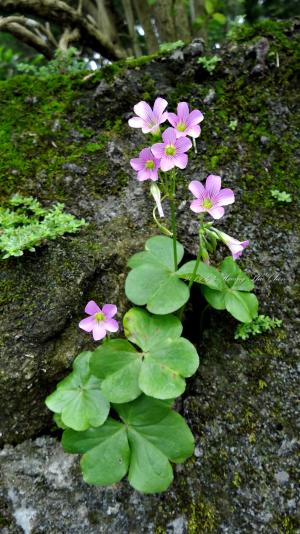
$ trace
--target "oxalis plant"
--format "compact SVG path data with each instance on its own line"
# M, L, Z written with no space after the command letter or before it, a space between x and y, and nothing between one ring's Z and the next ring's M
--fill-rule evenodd
M252 291L253 283L235 262L250 242L235 239L216 228L213 223L224 215L224 206L234 203L234 192L227 188L221 189L221 177L209 174L204 184L197 180L192 181L188 187L193 196L190 207L199 219L199 245L196 260L184 262L184 246L176 238L177 169L184 170L188 163L188 153L199 134L203 114L198 110L190 111L187 102L178 103L177 113L167 113L167 100L156 98L153 109L144 101L133 107L136 115L129 120L130 127L139 128L153 140L151 147L144 148L137 157L130 161L139 181L149 181L154 200L153 217L162 235L151 237L146 241L144 250L133 255L128 262L130 270L126 280L125 289L128 299L135 305L123 317L124 338L109 338L108 334L117 332L120 326L116 320L117 308L114 304L106 304L101 308L93 301L88 302L85 309L87 316L79 323L79 327L92 335L94 340L103 342L94 351L84 352L75 358L72 371L45 400L48 408L54 412L57 425L63 428L62 445L66 452L82 455L81 466L84 480L89 484L102 485L114 484L127 475L129 482L136 490L147 493L161 492L167 489L173 479L172 463L181 463L194 453L194 438L183 417L172 408L176 398L184 392L187 379L195 373L199 364L199 357L193 344L182 336L182 318L193 284L198 284L209 305L219 310L226 310L241 323L249 323L257 315L258 303ZM220 242L227 245L231 253L218 268L210 264L210 256ZM170 206L170 223L165 222L164 202ZM167 120L170 125L161 132L161 127Z

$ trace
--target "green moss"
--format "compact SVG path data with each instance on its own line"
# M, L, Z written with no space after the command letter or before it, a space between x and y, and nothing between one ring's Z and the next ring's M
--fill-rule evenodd
M218 525L217 515L214 507L205 501L200 500L196 503L192 503L190 509L188 520L188 534L203 534L210 533L215 531Z

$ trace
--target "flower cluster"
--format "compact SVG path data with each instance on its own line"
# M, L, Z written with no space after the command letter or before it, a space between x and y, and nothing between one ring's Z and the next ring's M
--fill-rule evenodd
M189 111L189 105L185 102L179 103L177 107L177 114L173 113L169 113L165 111L168 103L164 98L157 98L154 103L153 110L147 102L142 101L134 106L135 117L131 118L128 122L131 127L136 128L141 128L143 133L152 133L154 136L160 134L160 125L167 121L171 124L162 134L162 143L155 143L151 147L145 148L141 151L138 158L131 159L130 163L133 169L137 171L137 179L140 181L150 180L154 181L158 180L158 170L166 172L176 167L182 169L186 168L188 161L187 151L192 147L192 143L188 136L194 138L199 137L201 130L199 124L204 118L202 113L198 110Z
M142 101L134 106L135 117L128 120L129 125L134 128L141 128L143 133L150 133L156 136L161 133L160 125L168 121L171 125L162 132L162 142L155 143L150 147L145 148L140 152L139 157L130 160L130 164L137 173L137 180L142 181L148 180L157 181L159 177L159 171L167 172L175 168L185 169L188 163L187 151L193 146L190 137L194 139L200 136L201 130L199 125L204 118L203 114L197 109L190 111L187 102L180 102L177 107L177 113L170 113L166 111L168 103L164 98L157 98L152 109L148 103ZM190 207L193 212L202 215L206 213L214 219L221 219L225 213L224 206L232 204L235 200L234 192L227 188L221 189L221 177L216 175L208 175L204 186L199 180L192 180L188 187L195 198L191 203ZM214 240L223 242L230 250L234 260L238 259L249 244L247 240L241 242L211 226L208 232ZM164 217L161 201L160 189L154 183L151 188L151 193L155 201L160 217ZM209 255L202 243L203 253L202 257L207 263ZM207 237L204 232L204 242ZM158 224L162 230L162 225Z

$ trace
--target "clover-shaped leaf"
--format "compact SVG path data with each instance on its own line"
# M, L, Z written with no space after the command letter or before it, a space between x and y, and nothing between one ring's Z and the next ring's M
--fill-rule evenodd
M195 282L201 284L205 285L213 289L222 290L225 286L223 278L219 271L215 267L208 265L201 261L197 267L195 275ZM196 260L191 260L179 268L176 274L180 277L187 280L191 280L194 270L196 264Z
M186 284L180 280L176 274L174 267L173 250L173 240L165 236L157 236L148 239L145 245L145 251L136 254L130 258L128 264L132 269L126 278L125 291L127 296L133 303L141 306L146 305L148 310L152 313L160 315L168 314L182 307L187 301L189 297L189 290ZM183 246L177 241L177 259L179 263L182 259L184 252Z
M78 431L84 431L91 426L96 427L102 425L108 416L110 406L108 401L104 396L101 390L101 381L90 373L89 364L92 352L82 352L75 360L73 364L73 371L64 379L58 384L56 390L46 398L46 406L52 411L60 415L59 421L64 425Z
M93 374L102 380L102 391L108 400L115 403L122 403L134 400L143 392L147 395L160 399L167 399L174 398L182 394L185 388L185 378L194 374L199 364L199 360L197 352L193 345L187 340L180 337L182 327L179 319L171 315L165 316L152 316L145 310L133 308L124 316L124 327L127 337L143 351L138 351L132 344L125 340L118 339L109 341L97 349L93 354L90 361L90 367Z
M251 279L242 271L231 257L227 257L221 264L221 275L223 279L224 287L220 290L215 289L204 285L202 289L204 295L209 304L216 309L221 310L226 309L235 318L241 322L251 322L258 312L258 302L256 296L248 291L253 290L254 285Z
M66 452L83 454L81 461L81 467L84 479L87 483L97 485L108 485L118 482L128 473L129 482L136 490L147 493L165 491L173 480L173 472L170 462L180 463L193 454L194 446L194 441L191 431L181 416L170 408L165 402L156 400L143 395L131 403L113 406L122 422L109 418L100 428L91 428L83 432L78 432L68 429L63 433L62 444Z

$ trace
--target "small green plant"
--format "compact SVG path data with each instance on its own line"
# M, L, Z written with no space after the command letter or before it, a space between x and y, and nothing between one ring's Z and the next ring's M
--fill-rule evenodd
M251 336L255 336L260 334L266 331L270 331L282 325L282 320L271 318L265 315L259 315L253 319L250 323L244 323L237 326L234 337L237 339L247 340Z
M215 55L211 57L206 56L200 57L197 62L202 65L205 70L206 70L211 74L212 74L216 67L218 63L222 61L220 57L216 55Z
M238 120L237 119L230 121L230 122L228 126L230 130L235 131L237 127L238 123Z
M276 189L272 189L271 192L272 197L276 199L279 202L289 203L292 202L292 195L284 191L280 191Z
M71 233L75 232L81 227L87 223L82 219L78 220L73 215L63 212L64 204L56 204L52 208L48 209L43 208L37 199L16 194L9 201L9 208L0 207L0 251L3 260L13 256L17 257L23 255L24 250L35 251L35 247L38 246L47 240L52 240L66 233Z
M165 42L160 44L159 48L160 52L165 53L171 52L172 51L178 48L180 48L184 46L184 42L181 40L179 40L175 42Z
M185 169L188 163L187 151L192 148L194 139L200 136L203 114L197 109L190 111L187 102L178 102L177 114L164 112L169 102L158 96L152 109L147 102L141 101L133 107L137 115L129 119L129 126L142 129L143 133L151 133L152 146L143 148L137 157L129 160L139 182L147 180L151 183L150 192L154 199L153 218L163 235L155 235L146 240L144 248L128 259L129 270L125 283L125 295L136 306L128 310L123 319L124 338L106 339L110 334L118 331L119 324L115 317L118 311L114 303L106 303L101 307L91 299L85 306L86 316L79 323L79 328L91 335L96 342L103 342L92 352L81 353L75 360L72 371L46 399L47 406L55 415L55 421L63 430L62 445L67 453L82 454L81 465L84 480L89 484L102 485L114 484L127 475L129 482L136 490L146 493L165 491L173 480L172 463L182 463L194 453L194 439L186 422L172 407L176 398L184 393L187 379L196 373L199 363L199 356L193 344L182 336L183 328L182 320L193 284L199 285L206 301L216 310L226 310L241 323L251 323L258 313L258 301L253 291L254 283L235 262L249 245L249 240L240 241L215 227L213 222L223 217L226 207L235 201L234 191L221 187L221 176L208 175L204 184L197 180L191 181L188 187L193 196L189 207L198 219L198 244L196 260L186 261L183 246L177 239L176 207L177 169ZM221 242L232 252L217 268L210 264L210 256ZM164 221L164 204L168 201L170 209L170 219ZM167 119L172 126L161 131L160 127ZM98 146L91 142L89 150L95 152ZM214 220L204 220L207 214Z
M62 74L67 73L73 73L83 72L88 70L88 66L86 62L79 58L79 53L77 49L71 46L66 52L58 49L55 52L54 58L45 65L38 64L43 60L43 56L38 56L40 61L20 63L16 66L19 73L23 73L30 74L41 77L45 77L49 75L58 73Z

